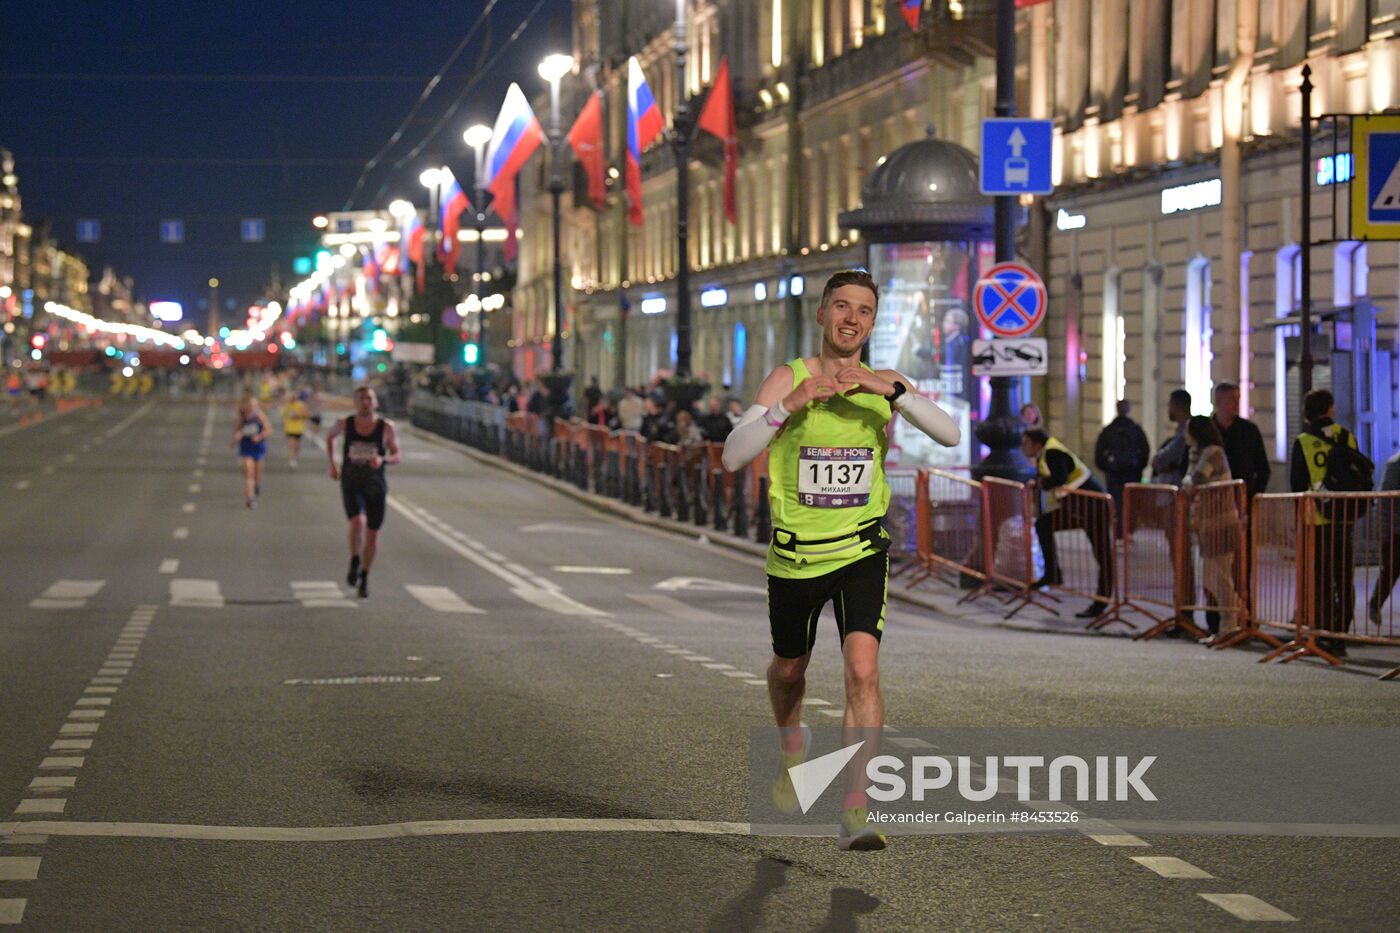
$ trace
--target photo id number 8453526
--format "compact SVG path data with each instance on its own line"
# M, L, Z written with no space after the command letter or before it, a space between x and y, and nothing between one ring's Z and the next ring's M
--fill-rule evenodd
M1079 813L1072 811L1031 811L1013 810L1009 815L1011 822L1026 823L1043 823L1047 824L1060 823L1077 823L1079 819Z

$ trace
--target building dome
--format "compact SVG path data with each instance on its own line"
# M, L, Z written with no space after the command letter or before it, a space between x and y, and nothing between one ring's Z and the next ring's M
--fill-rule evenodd
M959 240L989 236L993 225L993 200L979 192L979 161L973 153L956 143L935 138L931 126L927 138L904 145L884 158L862 183L862 207L839 215L840 226L860 230L864 238L879 242L922 240Z

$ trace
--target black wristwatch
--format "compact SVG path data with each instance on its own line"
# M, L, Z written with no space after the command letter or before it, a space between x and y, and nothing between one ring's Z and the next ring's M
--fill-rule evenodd
M903 382L896 380L894 383L895 388L892 394L885 396L887 400L891 405L907 391L907 388Z

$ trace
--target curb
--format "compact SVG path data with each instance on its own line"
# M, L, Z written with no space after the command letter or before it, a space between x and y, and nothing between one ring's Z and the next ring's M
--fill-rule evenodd
M464 454L480 463L537 483L596 510L649 527L761 558L766 556L768 548L729 533L661 517L596 493L582 491L569 482L539 473L499 456L485 453L460 442L443 437L407 422L405 426L415 437ZM1114 638L1128 638L1129 633L1050 628L998 619L991 620L927 595L890 587L889 596L909 605L936 613L944 617L988 627L1035 634Z

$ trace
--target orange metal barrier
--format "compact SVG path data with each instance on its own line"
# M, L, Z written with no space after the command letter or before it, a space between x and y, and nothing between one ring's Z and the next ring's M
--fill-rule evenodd
M1337 665L1347 643L1400 646L1400 630L1392 597L1396 579L1400 577L1400 493L1312 493L1264 498L1287 500L1293 507L1297 560L1292 640L1269 653L1263 660L1281 659L1286 662L1311 655ZM1400 676L1399 666L1381 675L1383 680ZM1262 555L1256 547L1256 573L1260 572ZM1272 568L1262 565L1264 574Z
M1088 625L1097 630L1117 621L1135 629L1133 624L1122 616L1116 581L1117 576L1116 515L1112 497L1106 493L1073 489L1058 498L1058 507L1041 515L1036 521L1036 530L1045 564L1045 582L1054 589L1091 600L1092 606L1101 609ZM1084 535L1062 535L1058 533L1082 529Z
M1122 610L1136 612L1147 617L1154 624L1135 638L1151 639L1175 625L1181 597L1177 584L1184 578L1178 571L1179 553L1176 544L1182 521L1178 508L1178 487L1170 485L1150 484L1128 484L1124 486L1123 556L1120 589Z
M1007 603L1013 608L1003 617L1009 619L1026 606L1034 604L1048 609L1033 586L1036 581L1032 541L1034 510L1031 489L1025 484L987 476L983 480L982 521L987 540L985 548L987 567L983 585L978 592L1011 591Z
M988 538L984 535L983 484L966 477L938 469L920 469L917 474L915 490L916 500L915 520L916 554L920 568L908 582L911 587L919 585L937 573L954 586L960 586L964 576L985 583L990 562L987 557ZM979 586L963 596L958 602L965 602L987 591Z

